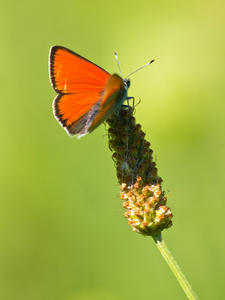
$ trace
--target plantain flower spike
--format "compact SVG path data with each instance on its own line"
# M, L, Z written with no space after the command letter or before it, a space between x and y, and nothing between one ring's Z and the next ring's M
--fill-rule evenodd
M117 112L113 113L107 121L109 127L108 131L109 139L109 149L114 152L112 156L117 170L117 176L120 186L120 197L123 201L123 207L127 210L124 214L133 230L145 236L152 236L172 226L172 212L166 205L167 199L162 188L162 179L158 175L157 168L152 156L153 152L150 148L150 143L145 140L145 134L141 129L141 125L136 123L133 115L134 108L127 106L122 106Z

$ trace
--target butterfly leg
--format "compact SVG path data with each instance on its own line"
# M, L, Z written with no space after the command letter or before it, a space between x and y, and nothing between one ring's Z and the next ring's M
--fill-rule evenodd
M132 100L132 107L134 107L135 98L133 97L127 97L126 99L129 106L131 106L129 104L129 100Z
M126 98L127 102L127 105L125 104L120 105L124 108L130 109L128 108L134 108L135 104L134 106L135 98L133 97L128 97ZM130 105L129 100L132 100L132 105Z

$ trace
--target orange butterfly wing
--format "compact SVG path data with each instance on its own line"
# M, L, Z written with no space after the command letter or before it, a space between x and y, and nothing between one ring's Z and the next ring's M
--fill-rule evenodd
M50 51L50 61L49 65L50 69L50 79L54 89L58 94L53 103L54 112L55 116L62 126L71 134L83 134L87 133L93 119L94 113L100 106L99 100L100 101L111 75L100 67L74 52L66 48L59 46L53 46Z

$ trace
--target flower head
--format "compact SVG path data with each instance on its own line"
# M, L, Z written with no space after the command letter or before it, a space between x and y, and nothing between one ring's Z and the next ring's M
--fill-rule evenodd
M158 175L156 164L153 160L152 154L153 152L150 148L150 143L145 140L145 134L141 129L141 125L136 123L133 114L133 107L122 107L107 120L109 126L108 134L109 136L109 147L114 152L112 156L116 166L117 176L120 186L120 198L124 201L123 206L126 210L124 214L133 230L144 235L152 235L172 226L172 212L166 205L167 199L162 188L162 179Z

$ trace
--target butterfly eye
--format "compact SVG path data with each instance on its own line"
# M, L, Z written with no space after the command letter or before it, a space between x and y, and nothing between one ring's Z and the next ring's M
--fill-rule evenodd
M124 79L124 83L127 90L130 86L130 79Z

